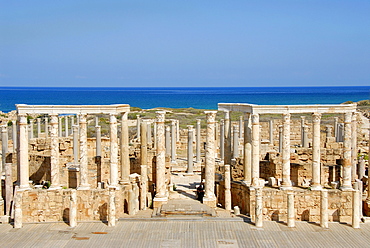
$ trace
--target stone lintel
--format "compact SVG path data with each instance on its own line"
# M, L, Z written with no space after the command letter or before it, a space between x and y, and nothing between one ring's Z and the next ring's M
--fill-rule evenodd
M130 105L126 104L99 105L34 105L20 104L16 104L18 114L76 114L98 114L102 113L109 114L118 114L124 112L130 112Z

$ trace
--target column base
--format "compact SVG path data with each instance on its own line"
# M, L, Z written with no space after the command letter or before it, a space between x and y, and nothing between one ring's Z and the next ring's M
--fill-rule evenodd
M162 206L163 204L167 204L168 200L168 198L166 197L155 197L153 200L153 208L158 208Z
M217 200L216 197L208 198L204 197L203 200L203 204L213 208L216 208L217 204Z
M127 180L120 180L119 183L121 185L130 185L131 184L129 179L125 179Z
M310 186L310 189L313 191L320 191L324 188L320 185L313 185L315 186Z
M49 190L59 190L63 188L60 186L52 186L54 185L50 186L51 187L47 189Z
M340 190L345 191L353 191L354 189L350 186L342 186L341 185Z
M279 189L282 190L293 190L293 187L291 186L280 186Z
M78 187L77 190L90 190L90 188L91 190L90 185L82 185Z
M251 185L251 182L249 181L244 180L240 183L242 183L242 185L244 185L248 187L252 186Z

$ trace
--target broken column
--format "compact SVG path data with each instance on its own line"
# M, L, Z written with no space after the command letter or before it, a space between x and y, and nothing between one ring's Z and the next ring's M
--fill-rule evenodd
M69 214L69 224L71 228L73 228L77 226L77 194L76 190L73 189L69 192L71 192L70 197Z
M193 174L193 138L194 136L193 132L193 127L192 125L188 125L188 139L187 156L188 165L187 168L187 174Z
M167 203L167 198L165 180L165 124L164 126L165 118L165 111L156 111L156 135L157 140L156 163L156 193L155 197L153 201L154 208L160 207L163 204Z
M203 199L203 203L211 207L216 207L216 198L214 190L215 186L215 138L214 140L215 135L214 132L215 132L214 128L215 118L217 111L205 111L206 116L207 120L206 143L206 147L205 170L205 195Z
M360 191L358 190L354 190L352 194L352 227L355 228L360 228L360 203L361 205L360 196Z
M5 215L10 216L13 198L13 188L12 167L12 163L5 163L5 198L6 202L5 211ZM1 193L1 189L0 191Z
M321 192L321 198L320 215L320 226L324 228L328 228L328 192L326 189L322 189Z
M313 122L313 129L312 150L312 177L311 190L320 190L322 189L321 182L321 164L320 137L320 124L321 114L317 113L312 114Z
M102 152L101 141L101 126L97 125L95 126L96 134L96 157L101 157ZM76 127L77 127L76 130L78 133L78 126L73 126ZM73 129L73 132L75 132L75 129Z
M225 178L224 183L225 183L224 188L225 186L225 209L229 211L231 211L232 207L231 190L231 176L230 165L226 164L224 167L224 174Z
M255 190L256 190L255 197L256 195L255 206L255 226L258 228L262 228L263 226L263 203L262 188L257 187Z
M22 219L23 219L22 205L23 197L23 192L21 191L16 192L14 200L14 228L22 228L23 223Z
M290 227L295 227L295 216L294 199L294 192L290 191L288 192L287 193L287 226Z
M41 130L41 118L37 118L37 137L40 138Z
M165 153L166 157L172 156L171 155L171 144L170 131L171 131L169 126L166 126L165 129L165 145L166 155Z
M110 187L109 190L109 198L108 221L108 226L112 227L116 225L116 209L115 202L116 188L114 187Z
M286 114L283 114L283 133L282 162L282 178L281 189L285 190L290 189L291 189L292 186L290 178L290 116L292 116L288 113L284 113Z

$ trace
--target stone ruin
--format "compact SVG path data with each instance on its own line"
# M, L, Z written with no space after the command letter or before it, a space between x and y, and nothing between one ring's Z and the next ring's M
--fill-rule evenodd
M264 220L286 221L289 227L297 220L319 222L325 228L329 221L350 222L357 228L362 217L370 216L370 194L367 171L368 161L357 155L369 153L369 120L356 111L356 104L328 105L286 105L282 106L220 103L218 111L205 111L206 129L201 129L201 119L196 119L196 125L181 129L177 119L166 120L166 111L156 111L156 119L144 119L137 115L136 121L128 120L130 106L126 104L108 105L16 105L17 112L10 128L4 124L1 129L2 159L1 163L2 181L0 206L2 223L14 220L14 227L20 228L23 223L38 222L64 221L75 227L79 221L101 220L114 227L117 219L132 215L149 208L157 209L168 202L168 192L172 189L171 173L201 173L205 186L204 204L212 208L221 207L231 212L234 206L261 228ZM240 119L231 121L230 115L233 111L242 112ZM101 123L110 126L103 136ZM223 113L225 117L217 122L216 116Z

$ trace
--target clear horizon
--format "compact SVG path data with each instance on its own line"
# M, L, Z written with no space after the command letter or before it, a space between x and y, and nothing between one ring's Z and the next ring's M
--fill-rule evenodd
M362 0L345 1L317 0L308 1L300 0L262 1L236 0L227 2L217 1L150 1L108 0L103 2L94 0L67 0L59 2L42 0L30 1L0 1L0 79L0 87L331 87L370 86L370 14L370 1Z

